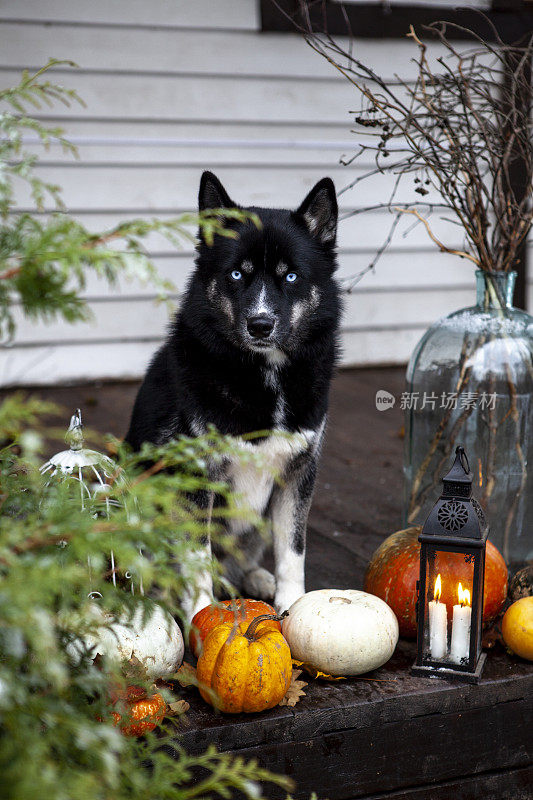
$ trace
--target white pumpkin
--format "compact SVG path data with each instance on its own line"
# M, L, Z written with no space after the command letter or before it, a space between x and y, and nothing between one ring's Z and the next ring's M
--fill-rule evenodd
M84 651L90 650L93 658L100 654L121 662L138 661L144 669L148 678L152 680L170 675L177 671L182 662L184 653L184 643L181 631L174 619L158 605L154 603L143 623L143 606L139 606L131 617L123 616L116 621L94 602L89 612L96 624L103 623L94 634L88 634L70 643L67 648L68 653L76 662Z
M384 601L373 595L357 590L323 589L309 592L301 597L290 607L288 616L283 622L282 632L289 645L293 658L311 665L320 671L335 676L350 676L362 674L379 667L389 660L397 644L399 633L398 621L393 611Z

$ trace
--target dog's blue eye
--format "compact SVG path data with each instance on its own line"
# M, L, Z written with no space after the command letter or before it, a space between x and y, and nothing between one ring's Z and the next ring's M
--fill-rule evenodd
M242 275L242 273L238 270L234 270L231 272L231 276L233 280L237 281L241 279Z
M297 276L296 273L292 272L286 275L286 281L290 283L292 283L296 280Z

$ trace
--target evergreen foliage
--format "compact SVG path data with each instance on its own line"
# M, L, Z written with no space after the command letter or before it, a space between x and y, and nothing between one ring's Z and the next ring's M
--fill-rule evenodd
M124 222L108 230L95 234L65 213L59 187L43 180L35 171L39 157L26 149L28 132L47 148L52 140L61 145L64 151L76 156L77 152L60 127L48 127L25 113L28 106L39 109L57 102L68 105L82 102L76 92L46 79L46 72L55 66L73 63L53 60L32 76L25 71L18 86L0 92L0 337L12 339L16 328L15 306L19 306L22 314L34 321L60 318L70 323L90 318L90 310L80 292L84 289L90 270L113 286L119 280L136 279L151 283L164 299L174 286L160 278L143 247L143 241L149 233L157 233L176 246L185 238L192 240L191 227L200 224L203 236L209 245L215 234L234 237L236 231L224 226L226 220L249 218L258 224L257 216L236 209L210 210L186 214L166 221L137 219ZM38 214L28 212L24 207L33 204Z
M76 663L67 654L68 643L91 630L89 591L101 593L100 605L111 614L132 613L141 603L149 616L153 597L170 612L179 613L177 598L199 568L193 544L206 530L206 514L188 501L191 491L216 491L226 500L210 524L212 538L223 539L220 521L224 515L242 514L225 485L212 483L207 476L207 462L239 451L239 457L255 459L234 441L213 431L198 439L182 438L163 447L145 446L141 454L133 454L115 441L117 469L109 491L118 504L107 517L98 501L81 513L78 490L73 492L72 481L50 480L39 473L45 433L39 418L54 411L50 404L15 393L0 404L0 768L2 795L7 800L111 800L187 800L191 798L230 797L237 791L252 800L262 797L262 784L270 780L287 787L285 778L271 775L256 764L210 750L198 756L188 755L179 745L179 718L168 718L160 728L141 739L124 737L112 723L110 697L132 682L152 688L140 671L127 675L106 659L93 662L90 653ZM54 136L69 151L71 147L59 129L46 128L26 115L25 108L55 102L80 102L75 93L42 78L46 69L61 62L53 61L34 76L25 75L17 88L1 92L0 99L11 108L1 114L0 171L0 320L5 334L12 335L15 328L14 304L30 319L62 318L70 322L85 318L89 311L79 294L91 269L112 283L125 275L153 280L165 292L142 248L142 238L157 229L175 241L194 215L168 222L134 220L100 235L92 234L62 211L48 216L15 211L15 182L24 180L38 209L48 196L59 205L59 188L43 183L34 171L37 159L24 151L23 132L32 130L45 144ZM132 594L109 581L109 554L112 549L121 574L129 570L146 592ZM196 219L208 239L222 231L223 218L211 212ZM211 566L216 583L222 580L215 560ZM177 699L168 688L162 690L167 700Z

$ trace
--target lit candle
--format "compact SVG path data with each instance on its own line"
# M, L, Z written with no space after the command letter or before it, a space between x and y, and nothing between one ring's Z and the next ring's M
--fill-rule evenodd
M434 600L429 602L429 643L431 655L433 659L441 659L446 655L447 649L447 613L446 604L440 602L441 592L441 577L439 573L435 582L434 593Z
M468 589L463 590L461 582L458 585L458 594L459 604L453 605L452 637L451 635L450 659L459 664L463 658L469 659L470 643L471 611L470 602L470 593Z

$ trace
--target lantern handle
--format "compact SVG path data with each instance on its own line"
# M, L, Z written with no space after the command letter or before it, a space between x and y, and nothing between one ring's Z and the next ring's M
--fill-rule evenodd
M460 463L464 470L466 474L470 474L470 468L468 459L465 450L461 445L456 448L456 456L459 456Z

